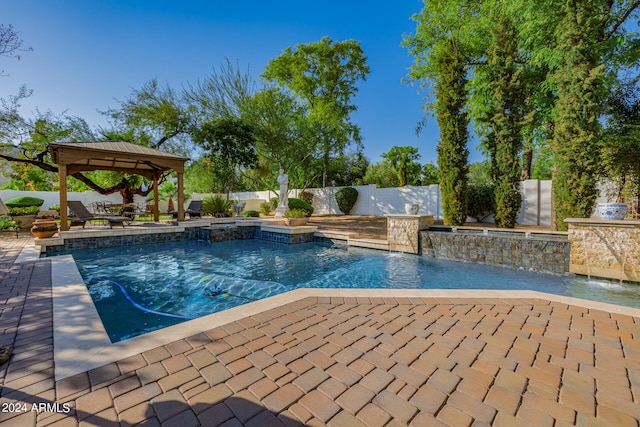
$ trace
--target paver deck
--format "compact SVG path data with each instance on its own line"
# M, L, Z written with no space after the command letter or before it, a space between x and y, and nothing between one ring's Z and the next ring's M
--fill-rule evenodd
M367 297L366 290L358 297L308 297L237 320L58 381L54 380L52 291L50 260L14 263L19 252L30 240L13 238L0 241L0 344L14 347L12 359L0 367L0 420L7 426L68 426L151 425L174 426L221 425L274 426L278 425L379 426L405 425L496 426L530 425L543 426L589 425L639 426L640 414L640 318L637 310L595 310L592 304L569 304L542 298Z

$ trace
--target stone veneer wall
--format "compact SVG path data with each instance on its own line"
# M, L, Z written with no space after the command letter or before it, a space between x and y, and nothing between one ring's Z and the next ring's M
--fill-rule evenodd
M567 219L569 226L569 238L571 242L570 271L577 274L622 280L640 282L640 221L634 220L621 220Z
M570 242L566 238L558 237L547 238L527 237L522 233L516 233L504 235L458 232L442 232L429 230L420 232L421 255L430 257L525 269L536 271L563 274L569 271Z
M418 254L420 246L419 237L419 231L428 229L433 223L433 215L410 215L387 215L387 237L390 250Z

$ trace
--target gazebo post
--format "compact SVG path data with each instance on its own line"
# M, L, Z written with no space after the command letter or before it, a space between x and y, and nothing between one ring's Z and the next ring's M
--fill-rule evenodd
M60 210L60 230L65 231L69 230L67 210L67 187L66 182L67 172L67 168L66 164L61 163L59 166L59 188Z
M177 174L178 180L178 221L184 221L184 198L183 173L179 171Z
M158 222L159 220L159 210L158 206L159 202L158 189L158 174L154 172L153 177L153 182L154 204L154 222Z

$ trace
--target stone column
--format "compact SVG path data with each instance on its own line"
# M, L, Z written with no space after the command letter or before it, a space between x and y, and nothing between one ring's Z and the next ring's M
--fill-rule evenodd
M606 220L590 218L584 219L569 218L565 220L569 225L568 237L571 243L570 266L569 272L583 275L629 281L640 282L640 220Z
M387 230L388 234L389 250L418 254L419 252L419 231L428 229L433 223L434 215L422 215L392 214L387 216Z

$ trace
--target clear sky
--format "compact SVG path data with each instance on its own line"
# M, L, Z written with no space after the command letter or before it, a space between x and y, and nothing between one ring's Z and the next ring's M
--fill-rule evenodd
M395 145L409 145L419 148L422 162L436 162L437 126L435 118L429 118L427 128L417 137L415 129L423 114L421 109L423 94L418 89L401 82L412 62L407 50L400 46L403 36L416 30L411 15L421 10L422 2L417 0L382 1L368 0L280 1L152 0L4 0L2 6L2 23L13 25L32 52L25 52L20 61L0 57L0 66L9 76L0 77L0 98L15 94L20 85L26 85L35 92L23 105L23 114L30 116L34 109L84 117L91 126L106 125L106 118L98 112L112 108L153 77L177 90L187 83L195 83L229 59L258 78L269 60L276 57L288 46L318 41L325 35L336 41L351 39L360 41L372 70L353 101L359 108L352 118L361 129L366 157L373 162L381 161L380 155ZM482 156L471 148L470 161L481 161Z

